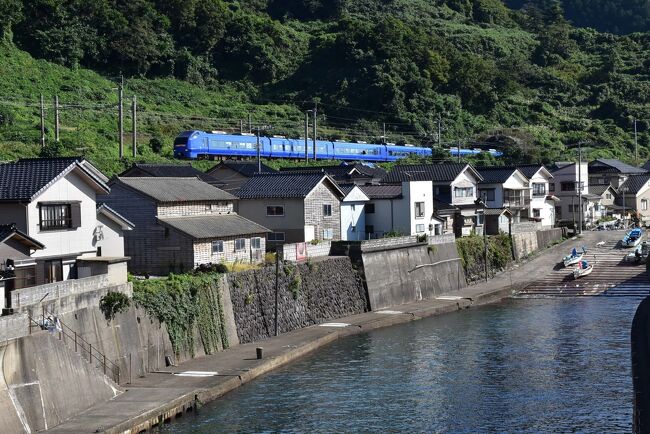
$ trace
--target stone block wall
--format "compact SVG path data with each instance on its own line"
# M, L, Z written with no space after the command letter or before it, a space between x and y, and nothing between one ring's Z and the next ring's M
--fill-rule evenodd
M362 283L349 258L331 258L326 260L307 264L285 263L281 265L279 275L279 332L283 333L349 315L361 313L367 310L367 299ZM227 275L235 321L240 344L260 340L274 335L275 277L275 266L271 266L261 269Z

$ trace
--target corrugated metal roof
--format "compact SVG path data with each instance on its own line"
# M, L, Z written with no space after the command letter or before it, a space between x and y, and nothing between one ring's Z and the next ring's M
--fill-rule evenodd
M114 182L118 182L144 194L159 202L179 202L232 200L236 200L235 196L205 182L197 178L159 177L116 177Z
M338 196L343 197L344 193L338 188L336 184L328 175L321 173L307 173L277 172L279 173L255 174L238 190L237 195L242 199L273 198L304 198L323 180L329 183Z
M371 199L391 199L398 198L402 196L402 188L401 184L399 185L369 185L359 186L362 191Z
M392 170L383 177L382 182L387 183L392 183L410 181L423 181L446 182L450 182L457 178L458 176L468 165L463 163L452 163L447 162L436 164L408 165L395 165Z
M270 230L254 222L236 214L222 214L220 215L196 216L173 217L157 218L161 223L185 234L194 239L209 239L220 238L244 235L259 234L270 232Z
M647 183L650 179L650 174L640 174L638 175L633 175L629 176L625 182L620 186L619 191L625 190L626 194L635 194L639 192Z

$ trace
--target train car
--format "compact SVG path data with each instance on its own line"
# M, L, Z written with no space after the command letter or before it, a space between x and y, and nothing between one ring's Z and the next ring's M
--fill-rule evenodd
M229 134L219 131L208 132L198 131L184 131L178 135L174 142L174 157L181 159L193 159L223 157L253 158L257 156L257 137L251 134ZM316 140L315 157L319 159L332 159L352 161L368 161L372 162L393 161L412 155L431 156L431 149L411 145L405 146L399 146L392 144L375 144L344 142L336 142ZM266 137L259 137L260 155L265 158L284 158L299 159L305 157L305 146L304 139L288 139L282 136ZM467 149L449 148L451 156L465 156L476 155L484 151L477 149ZM308 158L314 158L314 143L310 140L307 147ZM491 148L488 152L497 157L503 154Z

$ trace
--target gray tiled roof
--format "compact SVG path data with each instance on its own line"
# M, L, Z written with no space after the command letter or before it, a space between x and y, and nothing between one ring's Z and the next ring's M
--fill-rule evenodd
M625 190L627 194L634 194L638 193L641 189L650 179L650 174L639 174L637 175L633 175L629 176L625 182L620 186L619 191Z
M321 172L326 173L335 178L344 177L355 169L363 175L369 177L380 178L386 175L387 172L383 169L379 167L372 167L365 164L357 163L353 164L328 165L324 166L290 167L280 168L281 172L291 171L300 172L298 171L307 172Z
M388 183L392 183L410 181L422 181L449 182L453 181L468 165L463 163L454 163L444 162L446 163L432 164L410 165L395 165L392 170L383 177L382 182Z
M615 159L597 159L589 163L589 171L592 173L607 173L611 172L625 174L637 174L644 173L647 171L645 169L632 166L628 164L624 163L619 160Z
M642 169L647 170L645 171L650 171L650 160L646 162L642 167Z
M0 225L0 243L13 236L16 235L21 239L24 244L30 244L33 248L42 249L45 247L42 243L30 237L23 232L17 229L14 223L10 224Z
M489 216L499 216L504 213L512 214L511 213L507 208L485 208L484 213Z
M436 213L442 214L449 213L453 213L458 210L459 210L459 208L453 205L443 201L437 200L439 199L434 198L433 201L433 206Z
M229 168L237 172L246 177L250 177L258 173L258 166L257 162L249 161L225 160L214 167L205 172L209 173L208 174L218 166L224 166ZM263 163L261 163L261 173L276 173L277 171Z
M327 175L322 173L288 172L281 172L277 173L256 174L250 178L239 190L236 194L242 199L275 198L304 198L324 179L331 184L332 188L336 190L338 195L342 197L344 194Z
M185 234L195 239L210 239L271 232L270 230L254 222L236 214L222 214L218 215L194 216L173 217L157 218L161 223Z
M0 201L30 201L38 193L51 182L75 166L81 169L99 185L108 192L108 187L104 184L103 180L98 177L100 174L89 168L84 166L84 159L80 157L60 157L56 158L44 158L22 159L15 162L0 163Z
M362 191L371 199L389 199L398 198L402 196L402 185L365 185L363 186L359 186Z
M597 185L589 185L588 189L589 193L600 196L609 188L611 187L611 184L603 184L605 185L599 184L595 184Z
M104 213L108 216L109 214L113 220L119 221L124 226L134 228L135 226L133 223L112 208L105 204L101 203L96 203L96 209L97 213Z
M163 177L116 177L114 181L127 186L148 196L159 202L182 202L203 201L236 200L235 196L196 178L181 178L175 177L171 178Z
M530 179L531 178L544 166L540 164L533 164L529 165L519 165L515 167L521 171L524 175L525 176Z

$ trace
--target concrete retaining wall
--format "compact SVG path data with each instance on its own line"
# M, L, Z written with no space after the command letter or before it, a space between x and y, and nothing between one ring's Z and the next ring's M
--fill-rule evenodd
M364 312L368 308L365 292L359 277L353 268L349 258L329 258L307 264L282 263L279 272L279 332L283 333L345 316ZM228 281L239 342L244 343L260 340L274 335L275 289L275 266L271 266L258 270L254 270L228 275Z
M553 228L555 229L550 229L533 232L512 233L512 238L514 254L517 261L540 249L545 248L552 243L561 239L563 235L563 232L561 228Z
M24 336L29 334L29 317L25 314L15 314L8 316L0 317L0 342Z
M3 432L10 433L33 432L50 428L94 405L112 398L119 392L103 375L52 335L47 332L41 331L35 334L0 344L0 422Z
M462 288L466 286L465 274L460 261L455 243L446 243L431 246L423 245L413 245L385 250L365 251L361 253L363 267L371 310L375 310L430 298Z

